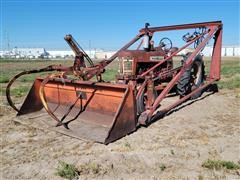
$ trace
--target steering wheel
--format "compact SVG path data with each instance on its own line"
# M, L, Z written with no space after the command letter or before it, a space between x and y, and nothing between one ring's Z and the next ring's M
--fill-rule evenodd
M164 50L169 51L172 47L172 42L169 38L165 37L161 39L159 43L159 46L163 48Z

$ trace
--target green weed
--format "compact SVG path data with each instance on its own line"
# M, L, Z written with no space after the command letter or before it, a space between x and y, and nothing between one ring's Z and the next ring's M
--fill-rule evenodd
M164 171L166 168L167 167L163 164L159 164L161 165L159 167L161 171Z
M131 146L129 142L125 142L124 146L127 148L131 148Z
M203 167L210 169L214 169L218 170L223 168L231 170L240 169L240 165L235 163L231 161L215 160L211 160L209 159L203 163L202 166Z
M56 171L56 175L58 175L59 176L70 180L77 179L79 175L79 171L77 169L73 164L69 164L63 161L59 161L58 167L57 167Z

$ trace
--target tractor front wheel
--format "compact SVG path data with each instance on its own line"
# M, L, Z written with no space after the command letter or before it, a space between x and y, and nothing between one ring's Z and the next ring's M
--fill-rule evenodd
M146 90L140 95L139 99L138 97L136 102L137 106L137 111L138 115L139 115L146 110L146 104L148 100L147 98L146 91ZM154 100L158 97L158 94L156 90L154 88L153 92Z

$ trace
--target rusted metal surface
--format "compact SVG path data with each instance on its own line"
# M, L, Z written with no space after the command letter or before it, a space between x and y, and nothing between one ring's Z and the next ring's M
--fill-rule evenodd
M219 80L220 78L221 62L221 57L222 41L222 28L219 28L215 34L215 40L214 44L212 57L211 62L210 72L209 76L211 79L215 79Z
M112 86L101 84L102 85L83 83L71 83L69 82L64 84L60 81L48 81L48 83L44 85L45 99L48 111L52 112L58 119L62 126L76 136L84 135L85 139L87 136L86 132L89 132L89 139L103 143L108 143L128 134L136 129L135 103L134 86L130 84L128 85L120 85ZM41 110L44 106L38 92L44 79L38 78L35 82L20 110L18 116ZM83 132L79 132L83 127L88 128ZM59 124L55 122L55 126L59 126ZM100 141L98 137L104 137ZM95 137L93 139L93 133ZM78 130L81 125L82 127Z
M196 23L188 24L176 25L166 26L158 27L148 28L149 31L152 32L169 31L175 30L192 29L202 27L208 27L213 26L217 27L218 26L222 26L222 22L220 21L211 21L213 22L208 22ZM141 29L140 32L145 32L145 28L143 29Z
M160 27L149 27L149 23L146 23L145 28L141 29L138 35L108 59L105 59L94 65L91 59L70 35L65 36L65 39L75 54L74 64L69 67L63 67L60 65L54 65L42 69L30 71L25 71L16 75L9 83L6 90L7 99L11 107L17 111L19 116L23 119L31 119L36 123L42 121L51 129L67 135L82 139L90 140L107 144L116 140L136 130L139 125L147 125L152 122L154 114L158 111L163 115L206 88L208 86L220 79L221 54L222 38L222 25L221 21L208 22ZM167 107L160 106L165 98L173 93L177 95L176 87L180 79L183 75L193 64L196 60L196 58L211 39L214 39L214 44L209 75L206 75L206 82L192 88L190 92L186 92L183 96L179 94L181 98ZM46 71L57 71L43 78L37 78L20 109L15 106L10 96L10 87L16 79L25 74L42 72ZM172 47L172 43L170 39L166 37L162 38L158 46L154 47L154 38L155 32L178 30L196 29L192 34L186 33L182 38L186 43L181 47ZM119 72L116 77L116 83L107 83L102 79L102 75L105 71L105 67L112 62L117 57L119 61ZM185 55L186 59L184 63L177 67L173 67L173 58L177 56L181 51L194 44L194 50L189 56ZM129 48L140 40L136 50L130 50ZM163 40L168 40L171 46L167 48ZM48 113L55 121L45 117ZM35 118L33 114L40 113L43 114ZM75 78L68 78L72 74ZM45 114L41 111L45 108ZM95 75L96 81L92 80Z
M146 125L150 120L153 114L161 102L166 96L176 83L180 78L181 76L192 63L197 54L204 48L207 43L212 37L216 32L218 29L218 27L212 27L209 33L202 43L201 43L191 55L188 59L185 64L181 69L177 75L173 78L156 99L152 107L151 107L147 110L141 114L140 119L140 124ZM180 100L176 102L176 104L180 104L182 101ZM219 67L215 67L213 68L217 68ZM215 61L219 61L219 58L218 60ZM201 87L197 88L200 89L200 88ZM174 105L173 107L175 107Z
M152 71L163 64L165 62L168 60L169 60L174 56L176 55L184 49L185 49L194 42L202 36L198 36L200 37L197 37L192 40L182 47L180 48L169 56L168 56L157 64L152 67L142 74L141 73L141 77L144 77L145 76Z

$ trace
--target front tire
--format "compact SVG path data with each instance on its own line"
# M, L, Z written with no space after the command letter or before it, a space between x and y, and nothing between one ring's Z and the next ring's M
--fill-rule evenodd
M139 99L138 97L136 101L137 107L137 111L138 115L139 115L146 110L146 106L147 96L145 94L146 90L140 95ZM156 90L154 88L153 92L154 100L158 97L158 94Z

